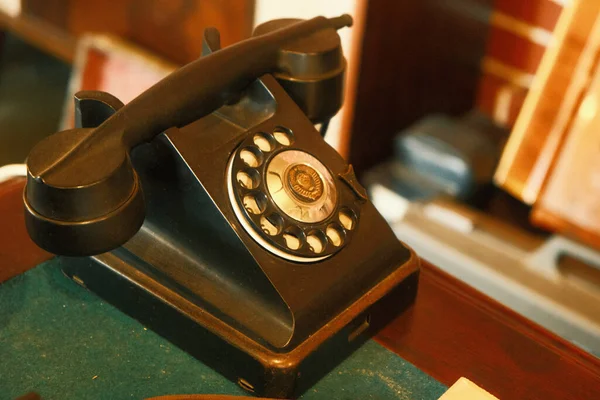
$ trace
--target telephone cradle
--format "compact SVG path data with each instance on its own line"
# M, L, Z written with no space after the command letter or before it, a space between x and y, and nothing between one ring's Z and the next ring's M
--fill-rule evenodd
M371 203L349 164L324 140L314 124L327 122L341 107L345 66L337 29L351 25L351 17L271 21L258 27L252 38L221 50L216 29L205 30L203 56L167 77L126 105L108 93L87 91L75 94L76 128L48 136L31 151L27 161L28 173L24 199L28 232L37 244L60 257L65 274L256 395L278 398L297 397L396 315L402 312L415 300L419 268L417 256L399 240Z

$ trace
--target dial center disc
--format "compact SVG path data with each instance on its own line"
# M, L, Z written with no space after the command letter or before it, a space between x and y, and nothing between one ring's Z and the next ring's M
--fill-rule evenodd
M323 221L331 215L337 206L337 189L333 177L327 168L316 158L308 153L298 150L289 150L280 152L273 157L266 168L266 185L270 196L279 209L288 216L300 222L307 223L315 223Z
M308 165L304 164L296 164L289 167L286 172L286 181L289 192L298 200L308 203L312 203L321 198L324 192L323 189L323 182L317 171Z

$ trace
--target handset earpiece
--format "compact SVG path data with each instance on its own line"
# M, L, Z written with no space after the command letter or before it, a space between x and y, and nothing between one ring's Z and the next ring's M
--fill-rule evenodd
M144 203L141 184L128 156L132 148L153 138L170 127L181 127L209 114L228 102L253 81L264 74L287 70L281 61L282 49L288 44L327 29L340 29L353 23L349 15L329 19L322 17L296 23L209 54L179 69L121 108L96 128L78 128L57 133L45 139L33 148L27 160L28 174L24 198L26 213L26 224L30 235L39 246L53 253L77 256L98 254L118 247L131 238L139 229L144 219Z

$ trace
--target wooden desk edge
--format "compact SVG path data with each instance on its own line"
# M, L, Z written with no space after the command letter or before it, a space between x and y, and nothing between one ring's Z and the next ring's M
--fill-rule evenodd
M422 260L420 270L428 275L433 283L453 294L458 298L466 299L475 307L480 309L501 323L533 339L547 348L566 357L570 358L600 377L600 359L580 348L509 308L463 282L458 280L440 269Z

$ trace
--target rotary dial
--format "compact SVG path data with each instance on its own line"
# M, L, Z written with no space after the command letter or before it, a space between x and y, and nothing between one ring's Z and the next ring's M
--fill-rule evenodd
M249 135L231 157L228 167L228 192L233 209L242 226L261 247L283 258L299 262L312 262L324 259L338 251L349 241L358 220L358 211L351 196L341 196L335 179L327 167L315 157L307 152L293 147L294 137L289 129L278 127L271 132L257 132Z

